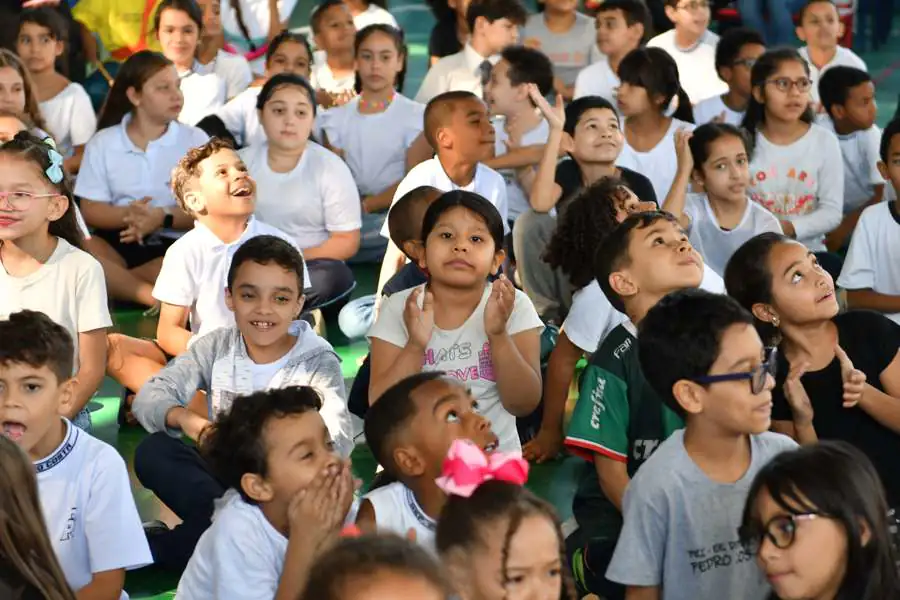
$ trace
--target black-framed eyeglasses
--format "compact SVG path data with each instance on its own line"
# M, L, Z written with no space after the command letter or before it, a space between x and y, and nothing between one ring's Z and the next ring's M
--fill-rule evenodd
M766 360L750 371L746 372L721 374L717 375L709 375L691 379L695 383L705 385L730 381L734 381L749 380L752 394L760 394L765 388L768 376L775 377L777 368L777 348L771 348L767 350L767 355Z
M738 531L740 541L746 553L754 556L759 552L764 538L768 538L773 545L780 549L786 549L791 546L795 538L798 521L813 520L822 516L815 513L801 513L799 514L779 515L769 520L767 524L762 528L755 524L740 527Z

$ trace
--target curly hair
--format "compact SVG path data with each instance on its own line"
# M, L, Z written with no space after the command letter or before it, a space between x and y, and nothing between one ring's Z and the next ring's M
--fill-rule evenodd
M626 184L620 179L606 176L585 189L569 202L557 219L557 227L546 248L543 259L547 264L562 271L577 290L589 284L594 278L592 259L593 253L609 233L617 227L616 210L616 194Z
M235 150L230 141L220 138L212 138L203 145L189 149L173 169L171 175L171 188L179 207L187 214L192 214L184 202L184 195L193 179L200 176L201 170L200 166L203 161L221 150Z

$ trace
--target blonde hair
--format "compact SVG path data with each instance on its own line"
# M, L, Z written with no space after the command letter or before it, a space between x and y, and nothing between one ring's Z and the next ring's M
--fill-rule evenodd
M222 150L229 150L234 151L233 145L227 140L214 137L201 146L192 148L181 158L171 174L171 186L173 194L179 207L187 214L193 213L185 204L184 196L191 181L200 176L200 164L214 154Z
M13 442L4 436L0 436L0 480L4 481L0 488L0 560L6 562L47 600L75 600L75 596L67 584L50 542L48 532L41 511L33 465L23 451Z
M47 133L47 126L40 111L39 104L36 97L34 83L27 69L16 54L4 48L0 48L0 68L8 67L14 69L22 77L23 81L25 99L24 116L28 118L33 125Z

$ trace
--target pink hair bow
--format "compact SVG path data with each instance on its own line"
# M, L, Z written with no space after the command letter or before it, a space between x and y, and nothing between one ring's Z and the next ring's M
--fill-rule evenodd
M486 481L497 480L523 486L528 477L529 463L518 454L503 454L498 452L487 455L471 441L458 439L454 441L443 464L441 477L436 480L437 486L447 494L465 497L470 497L478 487Z

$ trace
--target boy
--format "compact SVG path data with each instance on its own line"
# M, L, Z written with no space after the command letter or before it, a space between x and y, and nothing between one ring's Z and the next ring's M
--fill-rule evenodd
M598 6L595 18L597 45L604 57L583 69L578 75L575 83L574 100L585 96L599 96L611 102L615 99L615 90L620 84L617 69L623 58L630 52L639 47L650 29L650 15L646 4L641 0L606 0Z
M836 6L832 0L809 0L800 11L798 16L797 37L807 44L799 49L801 55L809 64L811 81L810 96L812 102L820 109L819 80L827 69L840 65L853 67L866 71L867 67L864 61L851 50L838 45L843 33L843 26Z
M226 304L234 314L236 326L221 328L200 338L141 388L134 402L134 415L151 435L138 446L135 456L135 471L141 483L175 511L184 522L171 531L155 532L148 538L157 564L177 571L184 568L199 537L209 525L214 501L226 491L208 470L195 449L180 441L181 433L198 442L212 419L229 410L235 396L294 385L309 385L316 388L324 400L321 413L342 455L349 456L353 443L343 379L338 359L329 343L315 334L306 322L296 320L303 307L303 262L298 250L280 238L266 235L251 239L236 251L227 275ZM198 391L207 393L203 416L186 407Z
M518 36L518 27L524 25L528 14L518 0L472 0L465 14L471 36L461 52L442 58L430 68L415 98L418 103L428 103L437 96L448 91L467 91L482 99L484 86L488 83L492 67L499 59L499 53L506 47L516 43Z
M203 439L201 453L218 480L237 493L230 494L218 512L214 523L202 536L178 586L177 597L184 600L219 598L299 598L312 563L323 546L336 538L352 506L354 487L350 465L335 454L328 429L319 414L322 403L316 389L304 386L265 391L235 399L232 409L211 426Z
M559 270L552 268L541 258L556 227L555 213L581 190L605 177L620 176L641 201L656 202L656 197L650 182L645 176L629 169L615 166L624 142L617 111L610 102L598 96L586 96L572 102L561 115L562 107L551 107L539 94L532 92L532 98L549 124L550 133L539 168L531 186L530 202L531 208L520 216L513 234L514 251L517 258L517 272L524 288L544 322L562 323L571 305L572 290L567 276ZM561 149L567 151L571 160L557 161Z
M885 183L878 168L881 131L875 124L877 108L875 100L875 88L870 75L865 71L853 67L836 66L829 69L822 75L819 85L821 102L825 113L817 120L821 125L831 128L837 135L844 163L844 217L840 226L827 236L828 247L833 251L840 251L849 239L864 208L881 201L885 194Z
M368 493L361 503L357 523L365 531L388 531L403 535L414 529L417 543L433 550L436 521L446 501L446 496L435 483L451 445L457 439L469 439L488 453L497 447L497 437L491 430L490 422L478 412L478 403L464 385L440 372L425 372L410 376L391 387L369 408L365 423L365 437L376 459L396 481Z
M60 416L73 399L73 342L66 330L41 313L26 310L10 315L9 320L0 321L0 419L2 433L22 447L34 462L42 510L50 540L68 583L79 599L87 600L117 598L127 598L123 591L126 570L139 568L152 562L132 495L126 467L122 459L112 447L94 438Z
M863 210L852 239L837 285L846 290L849 307L876 310L884 313L895 322L900 323L900 263L897 259L900 255L900 210L897 205L897 201L879 202ZM895 192L900 195L900 120L895 120L888 124L881 139L879 170L882 176L890 182Z
M756 473L775 455L798 446L790 437L768 431L771 421L774 356L767 356L751 315L730 297L694 290L673 292L649 310L639 326L640 363L649 384L672 412L685 420L685 430L674 432L645 463L628 487L624 502L624 526L606 577L628 586L628 598L683 600L702 598L764 598L769 587L753 558L742 548L737 535L749 487Z
M697 126L713 121L730 124L739 127L742 121L751 97L752 90L751 81L751 71L754 64L766 51L765 43L760 33L754 30L745 28L734 28L725 32L720 39L715 52L715 68L719 76L728 86L728 92L722 95L712 97L694 106L694 121Z
M172 173L172 189L180 208L196 219L194 227L173 244L167 251L153 291L154 298L161 303L156 341L135 339L119 334L109 334L108 373L128 389L137 390L171 358L184 352L198 337L222 327L234 326L234 315L226 306L224 284L229 262L237 249L249 239L259 235L273 235L293 243L289 235L253 218L256 187L240 157L226 141L214 138L205 144L189 150ZM309 282L305 269L304 281Z
M671 30L656 36L648 42L648 46L661 48L670 54L676 63L679 73L681 86L690 98L692 104L697 104L709 98L727 93L728 85L719 78L715 65L715 55L719 37L708 29L711 15L711 8L709 0L665 0L665 13L675 27Z
M317 91L317 103L324 108L345 104L355 94L354 87L356 74L355 69L354 43L356 30L351 12L343 0L325 0L316 6L310 18L310 23L316 47L322 51L316 53L310 82Z

